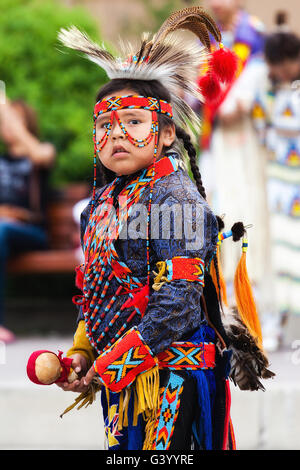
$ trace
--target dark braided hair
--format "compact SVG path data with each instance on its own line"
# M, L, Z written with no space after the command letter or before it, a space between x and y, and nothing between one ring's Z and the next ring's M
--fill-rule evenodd
M201 176L196 160L196 150L194 146L191 141L190 135L183 129L177 126L175 126L177 138L182 140L185 149L189 157L191 169L196 185L201 196L206 200L206 194L205 189L203 185Z

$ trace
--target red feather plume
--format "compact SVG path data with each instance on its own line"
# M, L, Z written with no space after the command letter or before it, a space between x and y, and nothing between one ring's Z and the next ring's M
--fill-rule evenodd
M212 53L210 61L210 65L213 72L217 75L218 79L225 83L229 83L233 81L237 70L237 57L235 53L228 49L223 47L219 47L221 48Z
M209 71L199 79L199 84L200 90L202 94L206 101L207 102L212 102L217 101L221 94L221 88L217 75L213 72Z

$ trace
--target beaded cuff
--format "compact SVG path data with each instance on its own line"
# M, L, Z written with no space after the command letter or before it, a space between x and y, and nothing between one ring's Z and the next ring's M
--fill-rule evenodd
M195 281L199 282L204 287L204 273L205 265L204 261L200 258L190 258L186 256L178 256L171 259L157 262L158 274L154 270L153 272L156 276L153 283L152 288L156 291L160 289L165 282L169 282L173 280L183 279L189 281Z
M104 385L112 392L120 392L126 387L130 386L139 374L148 371L157 365L158 361L144 341L136 327L134 327L129 330L112 346L95 360L94 364L94 368Z

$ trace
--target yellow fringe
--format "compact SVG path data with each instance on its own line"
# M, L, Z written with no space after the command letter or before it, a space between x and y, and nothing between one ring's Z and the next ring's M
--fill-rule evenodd
M122 430L123 428L128 426L128 410L129 402L131 394L131 386L120 392L119 407L119 415L118 426L118 430Z
M128 410L129 402L131 394L131 388L125 390L124 407L124 413L123 424L126 428L128 425Z
M123 424L123 420L124 402L124 391L122 390L120 394L119 405L119 415L118 426L118 430L121 430Z
M159 369L157 365L151 369L137 376L136 381L136 401L133 406L137 408L136 415L148 411L156 416L156 412L159 404Z
M133 385L124 390L120 393L119 408L119 417L118 430L122 430L123 428L128 426L128 407L131 393L134 393L133 425L137 425L138 416L143 413L146 424L146 436L144 445L148 446L151 445L150 441L152 438L152 434L156 419L157 411L159 407L159 369L157 364L154 368L138 375Z
M84 405L86 407L90 405L95 401L96 397L96 393L101 390L101 385L95 381L90 384L90 386L86 392L83 392L79 395L77 397L74 401L73 404L66 408L60 416L62 418L64 414L68 413L70 411L76 407L78 404L77 410L81 409Z
M146 422L145 431L145 438L143 446L143 450L152 450L156 420L157 418L151 415L149 417L148 413L144 413L144 418Z
M256 338L259 347L262 349L262 334L261 327L252 289L247 270L246 263L246 247L243 251L235 273L234 282L234 288L237 308L242 320L245 324L254 338Z

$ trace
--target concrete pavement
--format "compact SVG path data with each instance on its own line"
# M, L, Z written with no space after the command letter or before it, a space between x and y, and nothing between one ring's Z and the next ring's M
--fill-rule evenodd
M26 373L26 363L31 352L38 349L61 350L65 352L72 343L72 336L41 336L20 338L15 343L5 346L0 344L0 449L104 449L103 423L99 396L94 404L85 409L73 410L61 419L58 415L75 400L76 394L64 392L56 386L42 387L29 382ZM235 430L238 449L300 449L300 345L294 344L294 348L270 354L271 369L278 375L272 381L265 381L266 392L242 392L232 385L232 419Z

